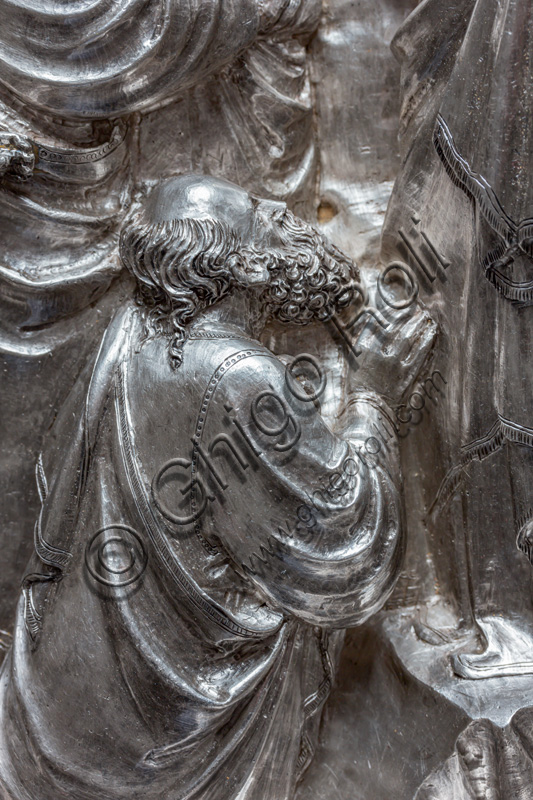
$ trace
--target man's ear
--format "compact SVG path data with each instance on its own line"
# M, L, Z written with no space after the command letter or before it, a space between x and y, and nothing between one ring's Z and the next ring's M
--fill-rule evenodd
M242 251L239 253L233 253L228 259L228 264L233 276L238 284L248 286L264 284L268 282L269 274L267 264L268 256L248 251Z

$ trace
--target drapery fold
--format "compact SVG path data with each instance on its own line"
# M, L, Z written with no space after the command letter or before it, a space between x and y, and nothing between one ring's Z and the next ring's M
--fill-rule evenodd
M107 118L156 105L177 91L183 91L229 61L255 39L259 24L258 4L253 0L190 0L186 2L170 2L166 0L104 0L63 4L52 3L36 4L29 0L5 1L0 4L3 31L0 40L0 71L2 82L25 100L61 116Z

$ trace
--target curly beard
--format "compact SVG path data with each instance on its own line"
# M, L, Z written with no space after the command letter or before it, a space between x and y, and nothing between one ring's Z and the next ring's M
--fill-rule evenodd
M283 248L262 252L247 248L244 253L248 262L266 266L270 274L270 279L261 296L261 302L268 310L269 315L283 322L302 325L315 321L325 321L350 304L355 294L355 286L359 276L358 269L353 262L316 230L296 217L287 210L279 223L281 237L284 242Z

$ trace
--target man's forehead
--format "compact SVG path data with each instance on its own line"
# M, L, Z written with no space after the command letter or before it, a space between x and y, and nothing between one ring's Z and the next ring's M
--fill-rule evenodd
M232 227L237 226L247 227L253 222L254 202L247 191L223 179L200 175L187 175L167 180L154 188L150 194L145 209L145 216L150 223L157 223L186 218L214 218L227 223Z

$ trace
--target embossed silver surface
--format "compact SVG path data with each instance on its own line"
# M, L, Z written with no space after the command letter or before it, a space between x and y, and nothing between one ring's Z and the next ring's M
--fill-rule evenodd
M68 3L0 1L0 340L2 367L2 470L0 604L0 790L6 798L165 798L293 800L451 800L533 798L532 518L528 487L533 425L530 406L531 216L531 7L522 0L422 0L192 0L78 0Z

